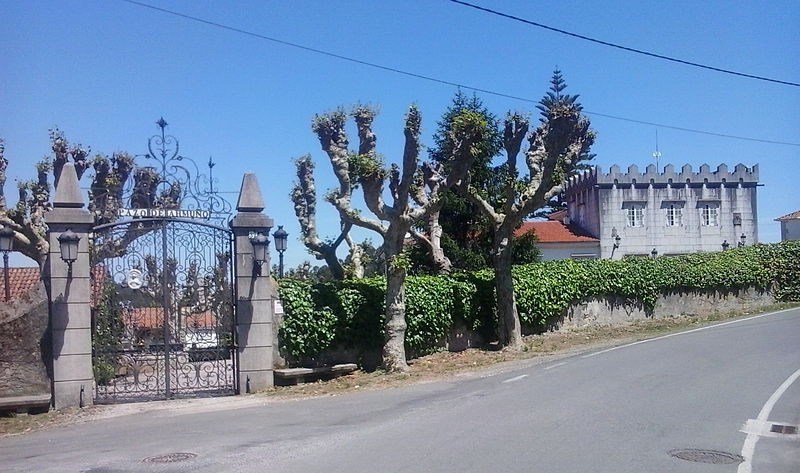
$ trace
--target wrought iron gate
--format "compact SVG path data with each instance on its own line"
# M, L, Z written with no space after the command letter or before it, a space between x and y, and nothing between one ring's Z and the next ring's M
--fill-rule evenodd
M148 154L138 156L156 163L137 165L133 156L121 155L95 163L94 168L104 185L91 188L90 207L96 217L91 243L92 277L93 368L96 386L95 402L119 402L192 396L235 394L238 384L237 379L232 249L233 239L231 231L223 227L230 217L231 205L214 190L213 161L208 161L208 175L202 175L192 160L179 155L178 140L165 133L166 121L162 118L157 123L161 132L148 139Z
M233 394L237 385L235 350L231 255L232 236L228 230L210 224L178 219L145 219L95 227L93 247L93 322L94 329L93 350L97 403L171 398L187 396Z

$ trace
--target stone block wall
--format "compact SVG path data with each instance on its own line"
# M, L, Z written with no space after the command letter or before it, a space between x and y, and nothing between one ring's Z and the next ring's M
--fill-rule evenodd
M762 308L775 303L771 293L753 288L714 291L698 291L670 292L660 297L652 314L648 314L641 304L632 304L619 297L594 297L573 303L557 323L555 328L566 329L594 325L611 325L649 318L663 318L679 316L698 316L716 312L725 313Z
M51 394L51 383L46 362L50 357L50 340L47 336L48 316L48 309L46 293L43 284L39 284L26 293L8 303L0 304L0 398L6 397Z

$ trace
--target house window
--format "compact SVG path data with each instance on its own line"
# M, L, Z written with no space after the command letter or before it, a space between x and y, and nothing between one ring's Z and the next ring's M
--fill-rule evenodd
M634 204L627 205L625 209L626 211L626 225L629 227L641 227L644 225L643 218L643 214L644 204Z
M666 209L666 222L669 227L681 226L682 222L682 210L680 205L674 204L670 204Z
M702 205L701 210L701 222L703 226L717 226L719 214L718 213L719 209L718 204L708 203Z

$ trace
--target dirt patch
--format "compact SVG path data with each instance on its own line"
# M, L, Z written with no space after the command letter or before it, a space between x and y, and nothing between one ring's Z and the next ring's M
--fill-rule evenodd
M701 317L681 317L633 321L624 325L583 327L524 337L524 348L520 351L467 349L461 352L440 352L410 361L410 371L403 373L371 372L359 371L332 380L282 387L273 387L252 395L205 399L193 399L90 407L82 410L54 411L39 415L22 415L0 419L0 437L21 434L41 429L106 418L163 410L164 415L176 415L259 406L278 401L286 401L318 396L327 396L362 390L390 389L411 384L452 378L485 376L521 367L540 363L582 352L614 346L708 324L721 320L800 306L796 303L771 306L758 311L708 315Z

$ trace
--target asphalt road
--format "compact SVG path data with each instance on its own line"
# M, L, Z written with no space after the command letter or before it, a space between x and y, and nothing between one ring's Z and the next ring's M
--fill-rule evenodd
M773 423L800 425L800 308L729 322L607 350L589 352L537 365L529 363L508 371L388 390L295 401L265 401L265 405L214 410L203 412L185 408L156 411L86 423L0 440L0 472L77 472L399 472L691 472L784 473L800 471L800 435L766 433ZM671 456L668 452L682 448L713 450L747 457L744 463L714 464L693 462ZM143 463L144 458L172 452L196 453L197 458L169 464Z

